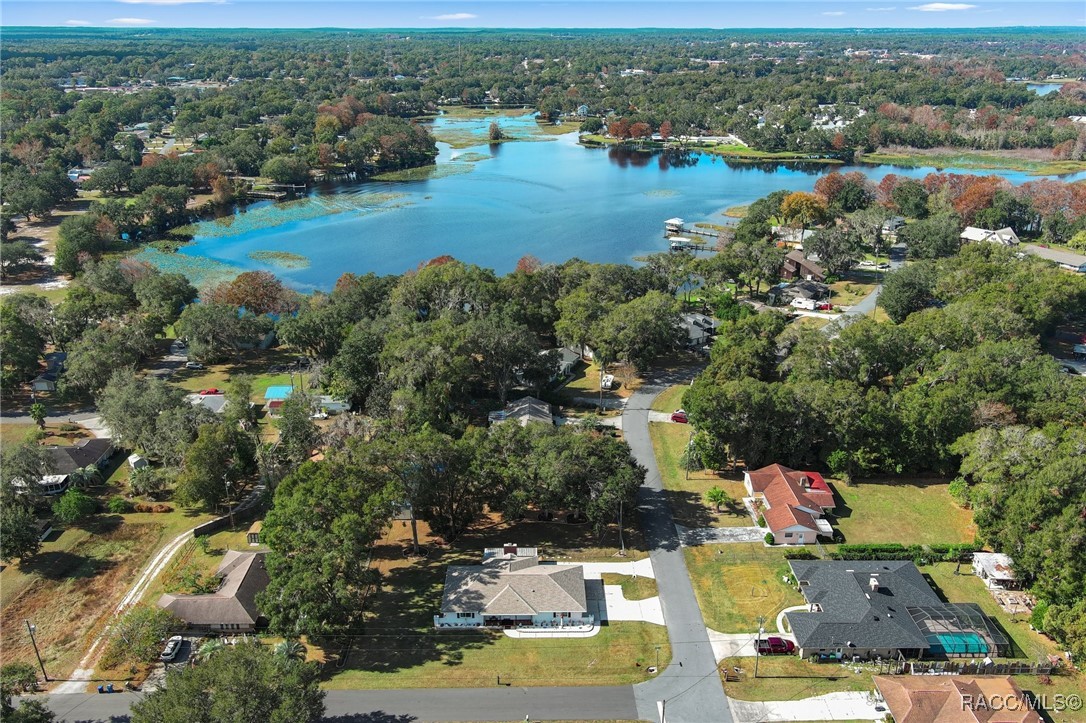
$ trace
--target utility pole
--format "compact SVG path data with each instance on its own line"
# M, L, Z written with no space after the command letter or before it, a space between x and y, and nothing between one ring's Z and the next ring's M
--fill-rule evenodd
M31 640L37 660L42 671L45 682L50 682L50 679L47 673L39 651L34 633L36 628L32 625L28 619L25 619L25 623Z
M756 642L756 649L754 678L758 678L758 665L760 657L761 657L758 649L760 645L761 636L765 620L765 616L758 616L758 630Z
M618 520L618 529L620 541L620 556L625 558L626 554L624 543L623 530L623 509L624 501L620 499L619 515ZM657 655L658 657L659 647L657 647Z
M662 646L658 645L656 647L655 645L656 655L656 666L658 672L659 670L659 666L660 664L659 659L661 647Z

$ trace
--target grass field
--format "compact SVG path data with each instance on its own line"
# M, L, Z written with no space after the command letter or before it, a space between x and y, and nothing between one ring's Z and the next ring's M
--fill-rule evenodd
M685 548L684 553L696 596L706 625L713 630L726 633L753 632L758 628L757 617L765 616L767 630L774 630L776 616L783 608L804 603L803 598L796 590L782 581L782 576L790 573L782 549L766 548L759 542Z
M740 501L745 494L743 483L735 476L727 477L709 470L691 471L688 475L679 465L680 458L690 438L691 429L688 425L654 422L649 425L654 452L675 522L690 528L748 526L752 524ZM735 502L725 507L719 512L705 502L705 494L712 486L719 486L731 496Z
M37 640L50 675L61 679L73 670L84 654L94 636L148 559L164 544L182 531L210 518L206 515L175 511L163 514L96 515L81 525L64 529L47 541L39 554L21 564L6 566L0 574L0 636L4 641L3 662L20 661L34 663L33 650L26 634L24 620L29 619L37 628Z
M600 382L601 378L599 365L591 361L588 365L581 364L574 375L561 389L559 393L567 398L600 399ZM614 387L610 390L603 390L603 397L605 401L628 397L640 386L640 379L623 364L611 364L608 368L608 372L614 376Z
M1036 175L1051 175L1077 173L1086 170L1086 162L1066 160L1037 160L1018 157L1004 153L973 151L948 151L911 149L906 152L881 152L865 154L862 159L864 163L906 166L933 166L937 168L945 168L949 167L982 170L1009 170L1025 172Z
M410 538L410 528L395 524L373 550L372 565L383 574L380 587L368 597L365 628L355 643L342 670L329 666L328 688L417 688L493 686L500 680L515 686L567 685L572 681L590 682L594 685L630 684L649 678L645 668L656 663L656 646L660 646L660 663L665 665L671 657L665 628L645 623L617 623L605 626L596 637L535 640L514 639L494 631L436 631L431 618L438 611L447 565L477 563L484 547L512 541L522 545L539 545L544 558L612 560L613 548L594 547L594 535L583 526L524 522L495 524L459 537L453 547L443 546L429 536L425 523L419 525L420 535L430 554L424 559L408 560L403 555ZM568 547L551 547L556 541Z
M840 500L831 524L843 534L847 543L865 543L898 542L904 544L956 543L973 541L975 533L971 512L960 508L949 494L948 483L921 481L914 484L897 482L891 483L869 482L858 483L850 487L838 482L833 485Z
M830 285L831 295L828 300L835 306L851 306L857 303L867 296L874 290L876 285L873 283L862 283L854 281L844 280Z
M747 214L751 204L744 204L729 207L722 212L725 216L733 218L744 218Z
M779 700L797 700L829 693L850 691L859 692L874 689L870 671L861 669L859 674L846 665L810 663L795 656L763 656L759 661L758 677L754 679L754 661L751 657L730 659L721 662L721 670L731 670L738 666L743 672L739 681L724 682L726 694L740 700L756 701Z
M688 385L674 385L658 395L652 402L650 407L653 411L666 412L672 412L682 407L682 398L684 394L689 387Z
M656 581L652 578L608 573L604 573L602 577L604 585L621 585L623 597L628 600L642 600L658 596Z

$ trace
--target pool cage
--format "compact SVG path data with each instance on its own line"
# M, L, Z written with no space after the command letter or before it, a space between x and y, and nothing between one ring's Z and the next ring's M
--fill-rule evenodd
M932 606L908 607L907 610L913 621L927 640L930 647L925 655L932 657L959 658L964 657L1008 657L1010 652L1010 641L992 620L975 603L947 604Z

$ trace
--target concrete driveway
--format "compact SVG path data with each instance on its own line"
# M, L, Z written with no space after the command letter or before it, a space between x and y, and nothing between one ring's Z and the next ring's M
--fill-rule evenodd
M602 573L610 573L651 578L656 578L649 558L636 561L592 563L582 563L585 579L601 579Z
M861 720L880 721L884 720L885 712L876 711L872 693L860 692L840 692L794 701L753 702L729 699L729 703L735 723L749 723L773 721L826 721L830 720L853 721Z
M755 526L745 527L697 528L688 528L676 523L675 527L683 546L698 546L706 544L722 544L760 542L764 540L767 529Z

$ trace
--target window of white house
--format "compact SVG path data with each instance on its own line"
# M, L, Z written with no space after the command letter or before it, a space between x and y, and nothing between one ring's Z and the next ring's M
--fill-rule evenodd
M554 618L570 618L572 617L572 613L566 612L563 612L559 613L553 613Z
M786 532L784 536L785 538L789 538L793 537L793 533L789 532Z
M457 618L471 618L476 617L474 613L467 612L469 613L457 613Z

